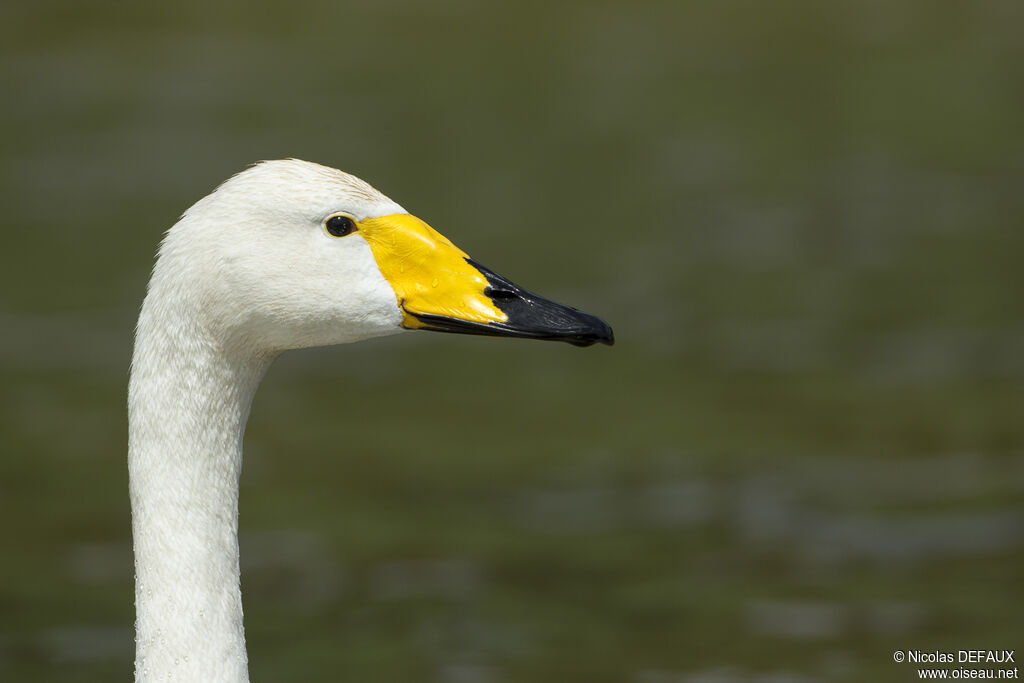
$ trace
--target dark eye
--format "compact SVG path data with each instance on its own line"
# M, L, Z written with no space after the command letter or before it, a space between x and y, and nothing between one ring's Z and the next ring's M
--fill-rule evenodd
M355 223L350 217L343 215L336 215L329 217L325 223L326 230L329 234L335 237L343 237L348 235L357 229Z

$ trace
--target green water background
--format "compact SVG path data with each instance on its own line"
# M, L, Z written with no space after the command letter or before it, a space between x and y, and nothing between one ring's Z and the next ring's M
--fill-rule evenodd
M1018 2L493 2L372 2L5 3L0 13L0 230L0 681L123 681L131 678L133 612L124 401L133 326L160 235L188 205L255 159L299 157L346 169L369 180L489 266L531 289L600 315L615 327L618 344L608 349L412 333L352 346L287 354L271 370L255 401L246 441L241 507L243 582L251 671L255 681L649 682L915 681L914 666L892 662L893 650L1015 649L1024 653L1024 299L1024 6Z

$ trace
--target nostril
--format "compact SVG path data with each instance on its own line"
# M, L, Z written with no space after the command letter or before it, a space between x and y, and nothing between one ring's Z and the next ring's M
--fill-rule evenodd
M516 294L513 290L503 289L488 288L485 292L489 297L495 300L502 299L506 300L516 298Z

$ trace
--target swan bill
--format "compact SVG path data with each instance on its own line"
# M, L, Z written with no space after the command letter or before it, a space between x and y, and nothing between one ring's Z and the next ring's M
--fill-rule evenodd
M359 232L370 245L379 268L394 290L403 315L402 327L413 329L478 335L562 341L579 346L588 346L595 343L614 344L612 328L600 318L528 292L474 260L422 220L407 214L396 214L378 218L366 219L359 223Z
M597 317L526 291L503 277L471 259L467 259L468 264L483 274L489 283L483 292L501 310L506 314L506 320L484 324L450 317L411 313L424 329L436 331L492 336L515 337L557 341L564 341L577 346L589 346L598 342L609 345L614 344L613 331L607 323Z

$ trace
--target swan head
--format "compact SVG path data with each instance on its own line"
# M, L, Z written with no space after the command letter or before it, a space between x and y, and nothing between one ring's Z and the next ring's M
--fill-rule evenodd
M611 328L598 318L525 291L474 260L424 222L362 180L332 168L294 159L262 162L234 176L189 209L163 240L150 288L175 301L186 301L203 332L219 341L244 345L262 352L345 343L411 329L566 341L573 344L614 343Z

